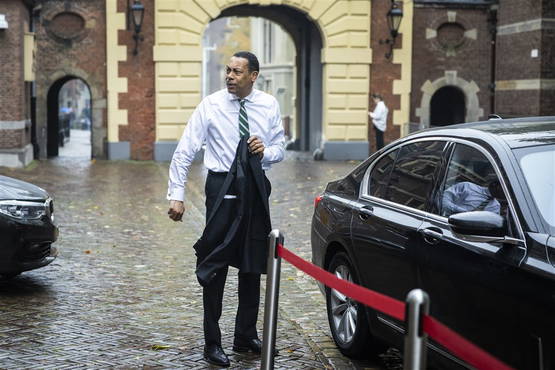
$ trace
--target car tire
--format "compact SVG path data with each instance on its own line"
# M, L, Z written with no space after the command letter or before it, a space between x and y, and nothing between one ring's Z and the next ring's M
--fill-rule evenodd
M365 306L326 286L326 298L327 312L330 329L334 340L337 346L343 354L349 357L358 359L371 357L383 352L387 348L373 339L370 332L366 312ZM359 279L347 254L342 251L334 255L328 267L328 271L336 276L359 285Z

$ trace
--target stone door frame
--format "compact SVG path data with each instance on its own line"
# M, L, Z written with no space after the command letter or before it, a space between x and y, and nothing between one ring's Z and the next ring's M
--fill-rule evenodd
M89 89L91 97L91 158L105 159L106 155L105 144L107 139L106 120L106 99L97 87L89 82L90 76L85 72L77 68L60 69L47 77L42 88L38 91L37 98L37 140L40 148L39 159L47 159L48 105L48 95L51 89L61 80L79 79L85 83Z
M457 76L457 71L445 71L445 75L433 81L428 80L421 86L422 95L420 107L416 108L415 115L420 118L419 127L421 129L430 127L431 101L434 94L441 88L450 86L459 88L463 93L465 97L465 108L466 106L465 122L471 122L478 121L484 115L484 111L479 105L479 100L477 94L480 90L477 84L474 80L468 81Z

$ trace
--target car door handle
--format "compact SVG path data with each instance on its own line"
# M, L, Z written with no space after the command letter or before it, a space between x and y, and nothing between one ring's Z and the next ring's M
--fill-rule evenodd
M424 240L429 244L434 245L439 243L442 238L443 240L443 236L442 232L435 229L425 228L427 229L423 229L420 231L424 236Z
M366 220L371 216L373 215L373 207L369 206L362 206L364 207L360 207L358 211L359 213L359 218L362 220Z

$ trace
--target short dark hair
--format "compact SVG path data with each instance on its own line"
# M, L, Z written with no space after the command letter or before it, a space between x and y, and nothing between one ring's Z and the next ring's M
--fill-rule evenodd
M253 53L246 51L238 51L240 52L236 52L233 56L235 57L247 59L248 63L248 67L250 72L255 72L253 71L259 72L259 62L257 58Z
M379 100L383 100L383 99L382 95L375 93L373 93L372 96L372 98L379 99Z

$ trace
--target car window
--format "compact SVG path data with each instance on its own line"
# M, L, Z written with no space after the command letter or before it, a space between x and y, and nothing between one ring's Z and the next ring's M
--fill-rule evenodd
M423 141L415 143L409 144L402 147L398 155L387 186L384 199L400 204L421 210L425 209L434 181L434 177L440 166L441 161L446 142L442 141Z
M464 144L456 144L448 166L443 188L438 198L440 214L446 217L457 213L473 211L490 211L507 217L508 204L499 179L492 164L479 150Z
M543 145L539 146L517 149L515 151L519 159L519 163L535 203L543 218L550 226L552 230L555 230L555 145Z
M367 193L373 196L381 198L385 197L390 174L394 164L399 149L397 149L388 153L379 160L372 168L368 184L368 189Z

